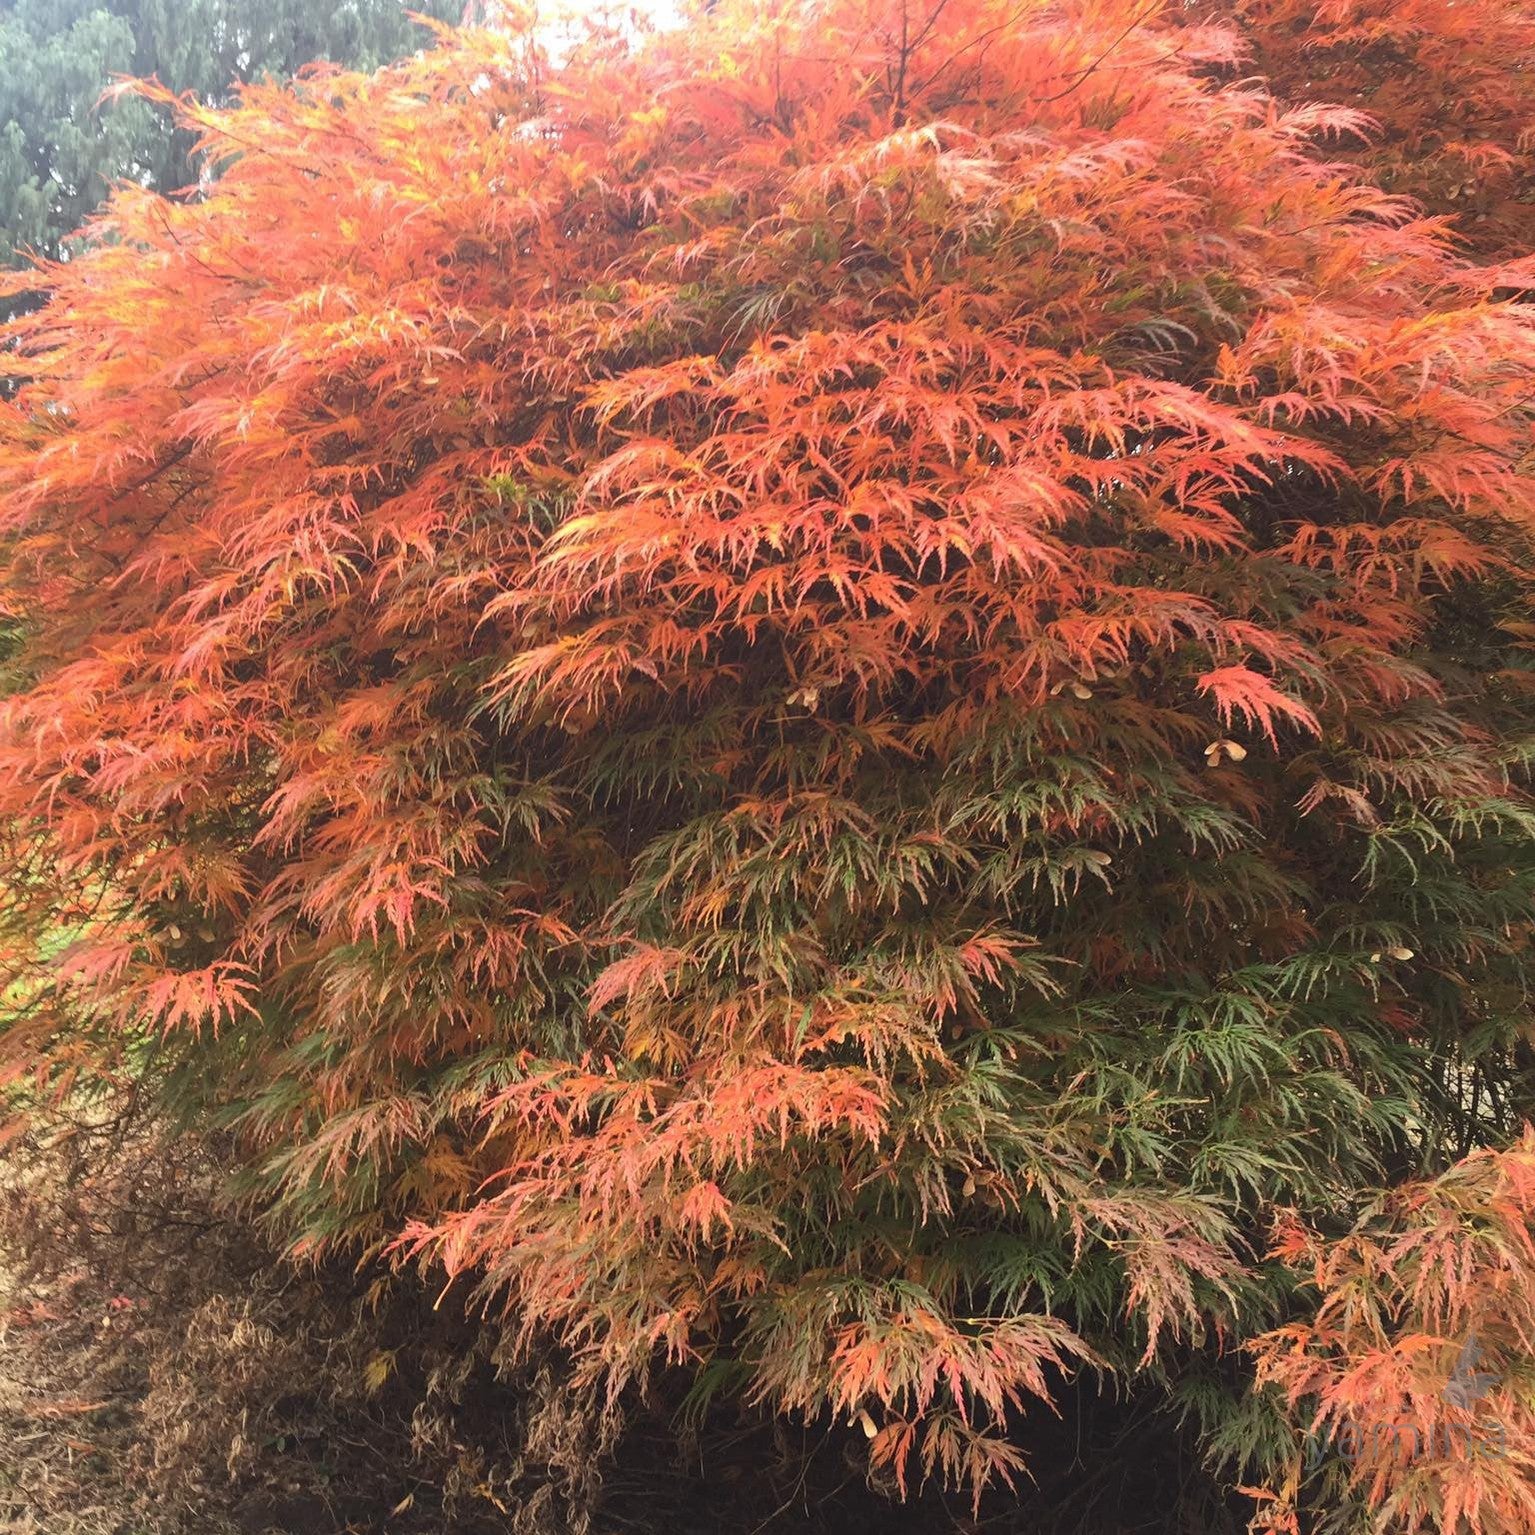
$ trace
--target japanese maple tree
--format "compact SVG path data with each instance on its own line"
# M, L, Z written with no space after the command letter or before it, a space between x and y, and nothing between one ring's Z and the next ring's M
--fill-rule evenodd
M664 1367L772 1411L861 1424L876 1466L978 1486L1027 1466L1030 1417L1082 1370L1167 1400L1278 1528L1301 1517L1300 1438L1311 1419L1394 1401L1360 1351L1397 1348L1415 1401L1449 1378L1497 1262L1483 1248L1444 1271L1454 1190L1494 1198L1511 1251L1528 1238L1520 1128L1528 1106L1532 899L1530 445L1535 359L1528 262L1468 260L1445 225L1336 154L1363 126L1358 105L1274 98L1239 66L1251 37L1124 0L721 2L638 48L600 35L555 65L528 31L446 33L436 51L381 72L250 87L230 110L178 103L220 173L194 201L120 189L87 257L20 278L51 300L10 330L30 377L0 427L0 524L13 686L0 725L10 1010L2 1051L20 1096L128 1074L172 1109L230 1126L249 1157L243 1187L307 1249L345 1243L443 1266L613 1391ZM1435 1508L1489 1532L1527 1529L1525 1461ZM1371 1318L1327 1298L1385 1264L1403 1288ZM1336 1469L1352 1508L1397 1509L1408 1492ZM1529 1354L1518 1312L1495 1339L1506 1372Z

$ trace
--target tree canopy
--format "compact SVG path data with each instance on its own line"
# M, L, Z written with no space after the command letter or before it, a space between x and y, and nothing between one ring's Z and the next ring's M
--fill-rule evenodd
M658 1370L779 1413L849 1422L895 1475L979 1486L1027 1468L1031 1419L1076 1376L1145 1394L1188 1422L1216 1474L1248 1488L1270 1530L1389 1517L1403 1530L1522 1532L1532 1525L1531 1059L1531 438L1535 325L1510 211L1480 246L1375 177L1398 162L1386 86L1332 105L1253 78L1280 41L1127 0L725 1L634 49L606 35L551 63L531 32L461 31L388 71L248 86L230 106L173 103L220 176L190 203L125 186L101 214L87 255L19 278L49 300L10 329L30 375L0 427L0 579L17 682L0 718L10 1079L36 1096L127 1073L171 1108L229 1127L246 1152L245 1192L309 1250L343 1244L442 1266L614 1392ZM1307 1432L1386 1424L1423 1431L1410 1456L1309 1455ZM1473 1400L1451 1389L1473 1336L1492 1384ZM1481 1435L1495 1414L1507 1454L1468 1454L1440 1428ZM1290 7L1296 49L1328 20Z

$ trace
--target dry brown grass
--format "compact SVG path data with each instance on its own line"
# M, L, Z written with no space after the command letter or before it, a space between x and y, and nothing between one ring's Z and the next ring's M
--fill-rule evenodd
M434 1309L409 1276L296 1267L280 1259L242 1219L220 1206L217 1154L191 1138L169 1139L120 1109L90 1114L9 1147L0 1170L0 1535L338 1535L350 1531L517 1530L581 1534L595 1503L605 1430L551 1359L511 1365L493 1328L449 1308Z

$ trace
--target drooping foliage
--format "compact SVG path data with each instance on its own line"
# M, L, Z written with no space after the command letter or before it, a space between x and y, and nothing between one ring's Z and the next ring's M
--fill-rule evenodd
M1445 227L1335 155L1358 110L1275 100L1241 68L1243 34L1113 0L721 4L632 53L602 39L552 66L530 34L469 32L381 75L248 88L232 109L179 105L222 174L194 204L120 190L87 257L37 274L51 302L13 328L32 382L5 408L0 493L14 684L0 739L12 1081L57 1094L114 1073L233 1130L249 1154L246 1190L305 1247L355 1242L447 1266L529 1332L553 1332L613 1391L660 1365L773 1411L861 1423L876 1465L977 1485L1027 1464L1029 1417L1081 1371L1166 1399L1280 1529L1306 1505L1304 1429L1396 1401L1350 1350L1384 1346L1448 1380L1498 1242L1440 1268L1459 1189L1482 1190L1530 1104L1530 416L1535 394L1528 264L1464 260ZM1410 1494L1331 1459L1319 1473L1336 1521ZM1485 1531L1526 1529L1521 1461L1468 1515ZM1403 1288L1369 1317L1325 1299L1382 1262ZM1516 1316L1498 1339L1510 1369L1529 1348ZM1244 1398L1248 1339L1267 1379Z

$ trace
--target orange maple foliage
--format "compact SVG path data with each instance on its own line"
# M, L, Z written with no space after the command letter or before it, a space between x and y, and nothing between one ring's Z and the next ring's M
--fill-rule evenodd
M1235 21L1247 45L1246 65L1258 71L1278 98L1294 104L1321 102L1353 108L1362 114L1347 152L1365 163L1383 187L1416 199L1428 212L1447 218L1457 237L1485 255L1526 257L1535 243L1535 176L1530 172L1535 141L1535 95L1529 80L1535 65L1535 7L1506 0L1219 0L1207 13Z
M1364 1214L1351 1232L1331 1242L1292 1222L1283 1229L1275 1254L1301 1271L1319 1299L1314 1315L1256 1339L1260 1378L1315 1406L1308 1428L1314 1445L1337 1443L1347 1452L1333 1461L1336 1497L1353 1494L1373 1510L1383 1528L1408 1532L1478 1529L1512 1532L1535 1528L1535 1415L1532 1411L1531 1374L1535 1359L1535 1131L1528 1130L1509 1150L1477 1152L1436 1179L1391 1192ZM1295 1502L1303 1467L1295 1464L1281 1494L1268 1504L1266 1528L1298 1530Z
M1534 268L1463 260L1444 229L1327 148L1358 116L1225 82L1242 38L1118 0L721 4L637 51L598 37L555 68L530 33L467 31L394 70L250 88L228 112L179 102L221 175L184 203L121 188L85 257L26 278L52 298L10 331L27 380L0 426L0 596L13 623L15 687L0 713L0 815L15 879L2 914L15 1008L2 1049L14 1078L66 1091L82 1072L129 1071L238 1131L253 1191L305 1243L405 1247L483 1286L524 1330L552 1331L614 1392L664 1361L776 1411L862 1420L877 1461L978 1486L1024 1465L1017 1420L1084 1362L1172 1391L1195 1361L1266 1325L1276 1282L1252 1249L1275 1201L1314 1215L1399 1170L1514 1133L1518 1096L1467 1097L1474 1055L1522 1071L1535 816L1527 789L1535 314L1509 296Z

